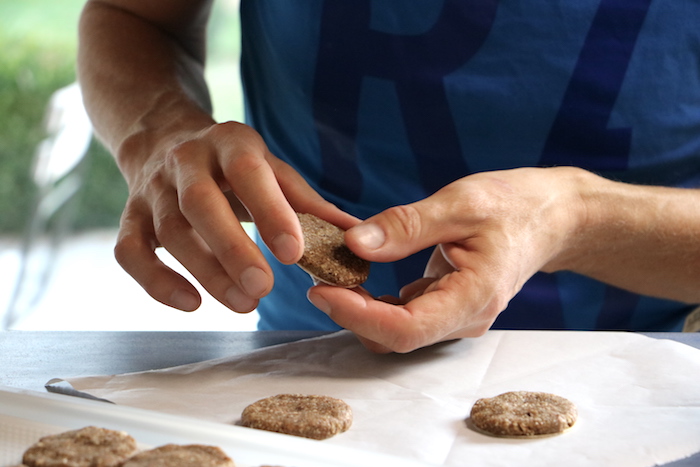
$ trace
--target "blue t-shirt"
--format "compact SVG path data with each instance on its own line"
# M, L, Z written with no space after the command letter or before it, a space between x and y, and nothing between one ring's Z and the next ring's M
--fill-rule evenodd
M299 171L320 194L346 211L364 219L391 206L413 202L470 173L526 166L575 165L624 182L698 188L700 182L700 1L604 0L244 0L241 6L243 33L242 73L246 98L247 121L263 135L271 151ZM493 327L505 329L592 329L679 330L691 306L634 294L570 272L535 275L513 299ZM275 289L259 306L261 329L338 329L334 323L308 303L304 293L312 281L295 266L283 266L262 246L275 272ZM429 251L393 264L374 264L366 287L372 294L397 294L400 287L422 276Z

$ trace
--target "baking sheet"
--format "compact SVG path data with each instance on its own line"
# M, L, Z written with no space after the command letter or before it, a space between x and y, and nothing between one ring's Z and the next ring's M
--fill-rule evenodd
M141 449L172 443L181 444L199 443L219 446L233 459L237 467L256 467L264 464L269 465L304 467L321 467L336 466L340 467L404 465L411 467L425 467L426 464L375 453L326 445L322 442L216 423L90 400L55 394L46 394L0 387L0 467L19 465L23 451L42 436L91 425L126 431L136 439Z
M467 458L472 466L558 466L564 458L568 465L594 466L605 465L644 467L667 463L700 452L700 350L671 341L653 339L632 333L525 331L489 331L485 336L440 344L405 355L372 355L348 332L343 332L263 349L242 355L149 372L67 379L75 389L126 406L141 407L231 425L237 421L244 407L257 399L278 393L291 392L331 395L345 400L353 407L354 421L351 430L322 443L393 455L437 465L462 466ZM556 437L531 440L496 439L471 431L465 421L475 400L514 390L554 392L573 401L579 409L579 421L570 432Z

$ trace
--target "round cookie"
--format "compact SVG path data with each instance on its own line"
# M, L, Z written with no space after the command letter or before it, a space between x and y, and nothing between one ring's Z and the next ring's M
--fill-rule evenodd
M516 391L505 393L492 398L485 398L477 400L473 406L470 415L470 419L475 428L487 434L502 437L517 437L517 438L558 434L573 426L577 418L577 411L575 405L565 398L552 394L540 392Z
M232 459L227 456L225 452L218 447L205 445L184 445L168 444L154 449L142 452L134 456L124 463L121 467L234 467L235 465Z
M352 411L349 405L342 400L326 396L316 395L288 394L281 394L262 399L246 407L242 413L241 422L243 426L319 440L329 438L348 429L352 422Z
M135 440L125 432L106 429L92 426L44 437L25 451L22 462L29 467L105 467L118 466L137 451L137 446Z
M336 226L310 214L298 214L304 237L305 246L303 256L296 264L315 279L326 284L349 288L358 286L366 281L369 275L370 263L354 254L346 245L344 239L344 231Z

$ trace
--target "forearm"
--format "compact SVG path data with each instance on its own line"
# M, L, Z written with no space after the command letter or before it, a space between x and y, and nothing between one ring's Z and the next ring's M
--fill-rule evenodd
M209 7L208 2L172 2L183 4L178 8L161 8L170 13L150 12L137 1L134 6L124 2L88 2L81 17L78 71L86 107L90 115L97 134L118 158L122 169L127 167L133 154L122 149L127 141L137 139L146 132L156 131L163 136L184 131L197 131L212 123L209 96L203 76L206 15ZM180 17L187 17L187 25L182 23Z
M700 303L700 190L632 185L611 181L579 170L574 181L578 187L585 217L563 251L546 266L545 271L570 270L634 292L691 303Z

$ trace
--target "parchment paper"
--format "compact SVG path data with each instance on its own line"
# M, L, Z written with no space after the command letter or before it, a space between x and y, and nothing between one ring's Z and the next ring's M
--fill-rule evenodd
M244 407L260 398L280 393L324 394L340 398L352 405L355 420L350 430L322 443L332 443L408 457L439 465L517 466L576 465L654 466L682 458L700 451L700 351L682 344L629 333L526 331L490 331L484 337L447 342L406 354L375 355L363 348L352 334L343 331L327 336L266 348L247 354L161 370L123 375L67 378L74 389L119 404L190 416L228 424L237 422ZM527 440L493 438L470 430L466 421L474 400L514 390L546 391L563 396L576 403L580 417L573 429L563 435Z

